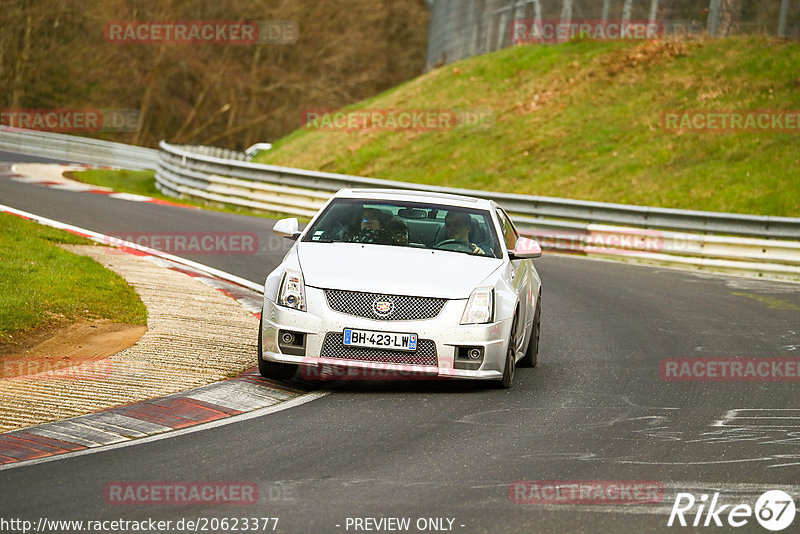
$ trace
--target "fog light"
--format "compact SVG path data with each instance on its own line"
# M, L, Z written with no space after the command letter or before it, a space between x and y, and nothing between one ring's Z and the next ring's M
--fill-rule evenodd
M305 356L306 334L299 332L280 330L278 333L278 345L279 349L283 354L301 356Z
M484 348L479 346L462 346L456 348L454 363L454 368L464 370L478 370L483 365L484 353Z

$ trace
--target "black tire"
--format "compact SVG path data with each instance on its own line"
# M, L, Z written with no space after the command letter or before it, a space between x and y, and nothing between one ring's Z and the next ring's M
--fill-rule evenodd
M503 375L501 380L497 382L497 387L501 389L509 389L512 387L516 364L515 357L517 323L517 316L515 315L512 324L511 333L510 333L506 359Z
M533 322L531 327L530 338L524 357L520 361L519 365L522 367L531 368L537 366L539 348L540 326L540 314L541 310L538 298Z
M265 361L262 357L263 352L262 347L262 339L263 319L261 319L259 324L257 356L259 371L262 377L281 380L289 379L293 377L297 371L298 367L297 365L286 364L274 362Z

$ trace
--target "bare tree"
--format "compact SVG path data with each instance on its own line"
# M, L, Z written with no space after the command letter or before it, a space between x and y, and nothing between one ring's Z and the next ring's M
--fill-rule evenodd
M742 0L711 0L709 5L708 34L712 37L719 37L729 35L735 23L740 19L742 7Z
M374 95L423 72L429 12L422 0L383 0L376 9L374 0L228 0L224 3L138 0L0 0L0 107L49 107L134 108L140 110L140 123L137 132L96 134L101 137L153 146L162 138L190 143L211 140L239 148L260 140L273 140L299 127L301 112L307 108L337 108ZM106 41L103 30L107 22L130 20L153 21L176 20L290 20L299 25L298 41L290 44L123 44Z
M623 23L627 23L631 21L632 6L633 0L626 0L623 6L622 21Z
M782 38L786 38L786 25L789 8L789 0L781 0L781 4L780 11L778 29L778 36Z
M571 23L572 19L573 5L573 0L563 0L560 20L562 24L567 24Z
M722 3L720 11L720 21L718 31L719 36L725 36L730 34L735 24L739 22L741 16L742 4L742 0L722 0Z
M649 21L651 24L655 22L657 18L659 1L657 0L651 0L651 3L649 15Z

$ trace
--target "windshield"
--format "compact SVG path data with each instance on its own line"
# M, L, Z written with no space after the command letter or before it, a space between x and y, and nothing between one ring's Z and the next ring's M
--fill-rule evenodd
M382 201L347 199L335 199L306 233L302 241L331 243L338 242L368 244L450 251L489 257L501 258L502 254L495 229L488 211L433 204L401 201Z

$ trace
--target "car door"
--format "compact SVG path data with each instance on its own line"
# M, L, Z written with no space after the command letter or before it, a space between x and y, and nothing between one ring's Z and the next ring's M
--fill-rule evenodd
M520 304L518 320L517 345L517 353L522 352L525 348L526 337L530 330L533 319L533 288L531 272L531 261L526 259L509 261L508 277L517 295L517 300ZM501 226L502 236L507 251L513 250L519 237L519 233L510 218L502 208L497 208L497 216Z

